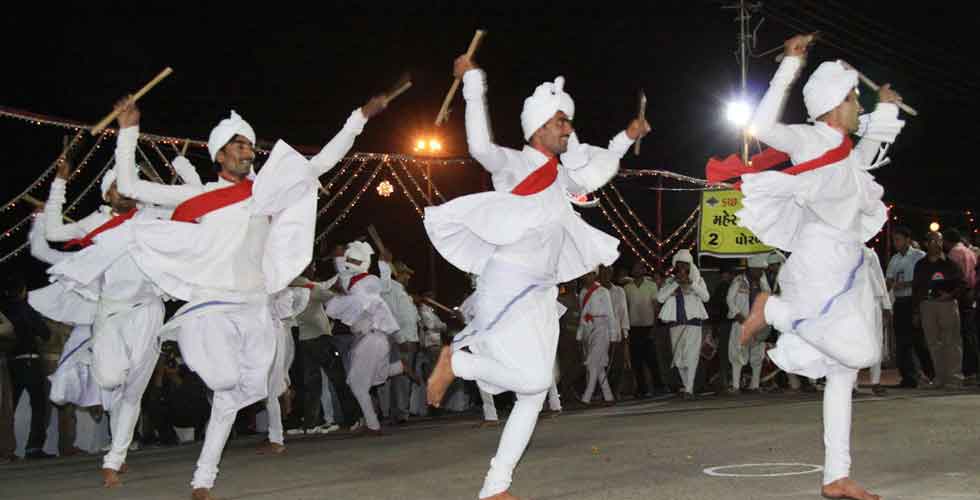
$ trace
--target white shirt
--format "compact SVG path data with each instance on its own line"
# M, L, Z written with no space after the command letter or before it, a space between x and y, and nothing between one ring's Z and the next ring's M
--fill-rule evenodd
M419 319L418 310L402 284L392 278L391 266L387 262L378 260L382 287L381 296L389 306L399 325L399 331L393 336L396 343L419 342L418 325Z
M648 277L644 277L641 285L637 285L635 280L625 285L624 290L627 300L627 305L629 316L629 325L635 327L645 327L654 326L656 317L655 314L655 303L658 292L658 288L655 282Z
M688 320L696 319L707 320L708 316L704 303L708 302L710 298L706 283L702 277L699 278L689 286L682 289L682 300L684 301L685 313ZM660 313L660 320L666 323L677 322L675 293L681 286L672 277L667 279L664 285L657 294L657 299L663 306Z
M617 285L613 284L610 289L610 295L614 312L619 324L623 339L628 338L630 324L630 320L627 296L623 288Z
M891 258L888 265L885 278L894 280L896 284L913 281L914 270L916 263L926 256L926 252L913 248L910 245L904 255L900 253L895 253ZM895 297L911 297L913 293L912 287L901 289L893 289Z
M332 335L332 327L329 319L324 309L324 305L333 295L328 286L323 282L313 282L304 277L296 279L301 285L313 285L310 289L310 299L305 309L295 318L299 328L298 340L302 341L315 339L325 335Z

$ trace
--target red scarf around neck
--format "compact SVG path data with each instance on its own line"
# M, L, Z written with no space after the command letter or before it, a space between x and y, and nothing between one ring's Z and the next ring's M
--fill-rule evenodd
M757 173L774 167L789 160L789 156L785 153L772 148L768 148L751 158L749 165L745 165L737 155L731 155L723 160L709 159L706 168L707 181L712 183L725 181L749 173ZM796 175L844 160L850 153L853 148L853 144L849 136L845 135L840 145L827 151L817 158L783 169L781 172L792 175ZM736 189L740 188L741 179L735 185Z
M350 291L354 286L356 284L361 280L366 277L370 275L371 274L364 272L366 273L361 273L352 277L347 287L347 290Z
M84 248L89 246L93 243L93 239L102 232L115 228L133 217L137 213L138 209L134 208L126 212L113 217L81 238L71 240L65 244L66 249L75 247Z
M581 308L583 311L591 298L594 292L599 288L600 284L596 281L588 290L583 298ZM585 322L592 322L594 318L591 314L586 314L584 318Z
M206 192L188 199L176 207L171 217L172 221L189 222L196 223L200 217L214 211L239 202L249 198L252 194L253 180L245 179L230 186Z
M546 189L557 179L558 173L558 157L550 157L548 161L543 165L530 174L511 190L511 194L522 196L529 196L540 192Z

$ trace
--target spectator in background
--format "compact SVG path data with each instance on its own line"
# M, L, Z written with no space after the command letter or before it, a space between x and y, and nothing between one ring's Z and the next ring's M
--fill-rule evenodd
M959 231L954 228L946 230L943 235L943 246L949 260L958 266L967 287L957 299L960 317L960 331L963 348L962 367L965 385L976 385L977 381L978 359L978 343L975 319L975 295L977 258L975 253L965 245Z
M16 440L14 432L14 408L11 394L12 388L8 367L7 356L16 343L16 338L13 325L1 311L0 314L0 465L8 464L15 460Z
M41 316L28 305L26 286L19 276L12 274L5 277L0 292L0 311L10 322L13 326L16 339L14 346L7 356L12 385L12 404L16 405L25 389L29 393L31 408L31 420L30 431L25 451L25 458L32 459L53 457L43 451L46 434L48 395L45 382L45 370L39 350L39 342L49 340L51 334ZM12 405L11 412L16 407Z
M657 314L659 308L656 299L659 286L651 280L643 262L635 262L632 272L633 280L624 287L630 321L630 334L629 347L633 372L636 383L634 396L639 399L651 396L664 385L657 358L657 350L653 335ZM647 384L645 371L649 369L651 386Z
M625 271L601 265L599 278L602 286L609 290L613 308L620 329L619 340L611 345L611 356L609 370L609 382L617 399L620 397L622 377L626 364L624 358L625 345L628 341L630 325L629 321L628 302L625 291L620 284L624 281Z
M956 301L965 291L965 282L958 266L952 261L946 258L943 252L943 236L936 231L928 234L927 247L927 255L916 264L914 273L913 286L914 299L917 307L913 321L922 325L935 365L936 374L929 387L934 388L954 387L959 384L958 376L962 373L962 339L960 333L960 321L958 307Z
M926 378L931 379L936 376L931 355L921 328L913 324L913 317L918 306L913 297L913 281L916 264L927 254L923 251L912 247L911 231L906 227L900 226L893 229L893 241L896 252L889 261L885 275L888 288L894 293L895 299L893 307L893 326L896 342L896 360L901 378L898 388L916 388L920 377L915 365L916 356Z

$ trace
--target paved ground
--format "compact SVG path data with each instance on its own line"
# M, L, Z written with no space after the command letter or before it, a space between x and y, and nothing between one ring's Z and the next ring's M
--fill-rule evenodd
M692 402L668 400L625 403L613 408L566 412L556 419L542 420L527 454L518 468L512 491L523 498L611 500L644 499L818 499L819 473L774 477L711 477L702 471L709 467L757 463L822 464L819 395L766 395L708 399ZM235 440L226 451L215 493L226 499L361 499L471 499L475 497L500 430L474 430L475 417L412 422L381 438L353 438L342 433L316 438L291 439L287 456L270 458L253 455L256 438ZM864 396L856 400L852 474L887 499L980 499L980 392L944 393L893 390L884 398ZM199 445L151 449L132 454L124 488L108 491L99 488L98 458L90 457L21 463L0 467L0 499L177 499L189 497L188 483ZM807 467L762 467L722 470L738 474L771 474L801 471Z

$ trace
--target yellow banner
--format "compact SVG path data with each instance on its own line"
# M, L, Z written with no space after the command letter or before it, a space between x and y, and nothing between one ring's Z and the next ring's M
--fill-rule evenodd
M739 226L735 213L742 208L742 193L737 190L727 190L723 191L702 191L699 248L700 254L721 257L740 257L770 252L772 248L763 244L754 234L744 227Z

